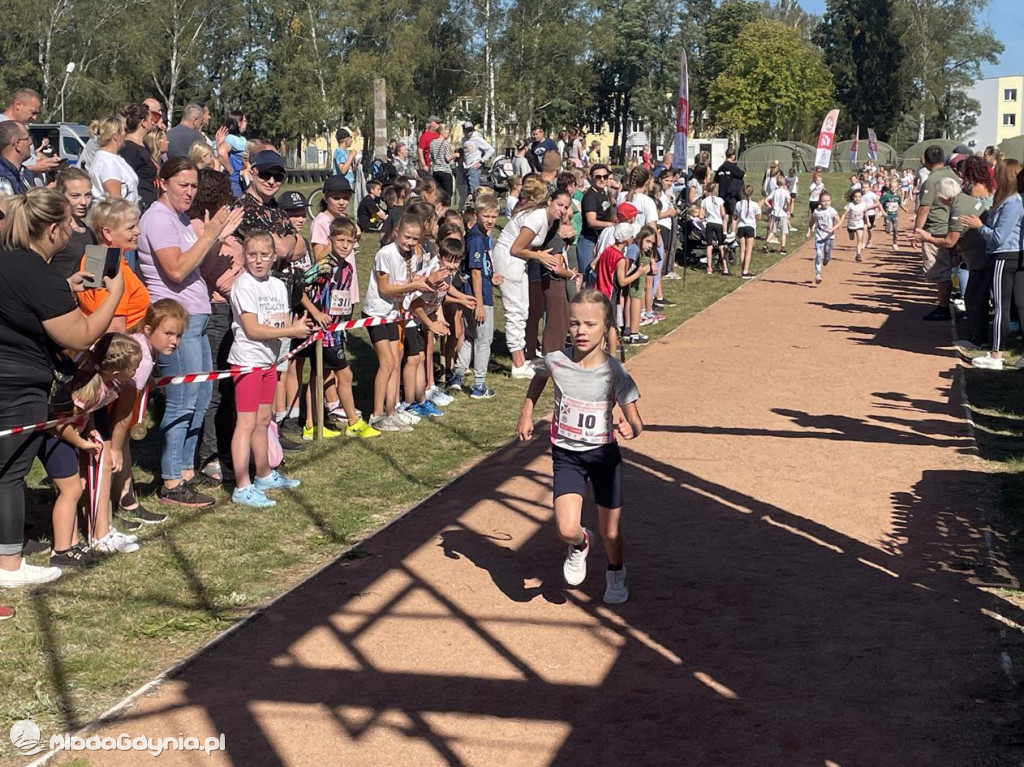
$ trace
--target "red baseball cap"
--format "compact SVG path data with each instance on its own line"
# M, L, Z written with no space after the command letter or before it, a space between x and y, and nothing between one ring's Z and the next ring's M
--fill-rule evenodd
M617 205L616 212L619 222L625 222L630 221L636 217L638 213L638 209L631 202L622 202Z

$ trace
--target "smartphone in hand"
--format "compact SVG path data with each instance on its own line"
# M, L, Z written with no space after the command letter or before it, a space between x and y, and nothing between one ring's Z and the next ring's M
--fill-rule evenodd
M103 277L114 278L120 269L121 253L121 248L109 248L97 245L86 246L85 255L84 271L88 272L93 276L84 280L83 285L86 289L97 289L103 287Z

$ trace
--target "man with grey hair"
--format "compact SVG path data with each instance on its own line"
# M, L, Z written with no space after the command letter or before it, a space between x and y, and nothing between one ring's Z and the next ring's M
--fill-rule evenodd
M938 199L937 188L943 179L959 180L956 174L946 166L943 149L938 145L931 145L924 152L924 162L930 173L921 188L920 202L916 215L914 230L923 230L935 238L945 238L950 228L950 207ZM951 277L952 261L950 249L925 240L920 240L922 253L922 273L925 281L936 285L937 306L921 319L929 321L949 321L951 317L949 305L952 288Z
M26 126L21 121L9 120L0 123L0 194L17 195L23 194L31 185L26 173L24 165L31 152L31 140Z
M200 130L208 114L203 106L196 103L189 103L184 107L180 123L167 131L168 148L167 153L168 160L179 157L189 158L189 149L197 142L207 143L207 138Z
M487 142L485 138L475 131L475 125L467 120L463 125L463 141L464 163L468 183L469 197L471 198L480 185L481 169L495 154L495 149Z

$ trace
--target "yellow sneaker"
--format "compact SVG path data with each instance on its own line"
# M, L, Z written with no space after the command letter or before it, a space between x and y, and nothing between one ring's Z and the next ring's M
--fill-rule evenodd
M381 431L377 430L361 419L354 424L346 428L345 432L346 436L351 438L368 439L375 438L381 436Z
M327 439L339 437L342 433L340 431L332 429L325 425L323 427L322 434L323 438ZM302 439L306 441L311 441L314 439L315 427L303 427Z

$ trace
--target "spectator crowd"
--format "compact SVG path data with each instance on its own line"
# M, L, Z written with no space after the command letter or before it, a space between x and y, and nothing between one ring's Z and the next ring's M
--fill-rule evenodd
M42 108L39 94L27 88L16 91L0 118L0 489L0 587L20 587L56 580L64 569L88 567L101 557L138 552L140 526L161 524L173 507L210 507L218 501L209 488L223 484L234 503L254 508L273 507L277 494L300 484L282 473L284 453L303 450L315 434L315 410L322 403L323 438L389 439L443 413L458 395L478 402L492 398L490 354L496 331L495 299L501 295L512 378L530 379L543 354L566 346L570 298L585 286L596 286L619 307L620 332L609 333L608 348L647 341L640 329L663 318L662 280L674 279L677 181L670 157L654 169L649 151L617 178L575 129L550 139L540 126L505 159L467 122L454 146L450 126L431 118L412 152L397 140L371 173L363 199L352 201L362 158L352 147L357 132L342 127L316 212L298 191L284 190L286 162L271 142L248 136L244 111L229 112L209 136L211 115L203 105L188 104L171 128L158 100L149 98L91 123L91 139L74 165L60 159L28 130ZM25 479L37 457L54 487L48 567L27 562ZM130 434L147 420L147 406L159 437L156 505L135 490ZM377 367L369 380L354 380L345 322L366 328ZM372 239L375 252L369 274L360 274L355 256ZM319 346L323 361L322 391L306 367Z

